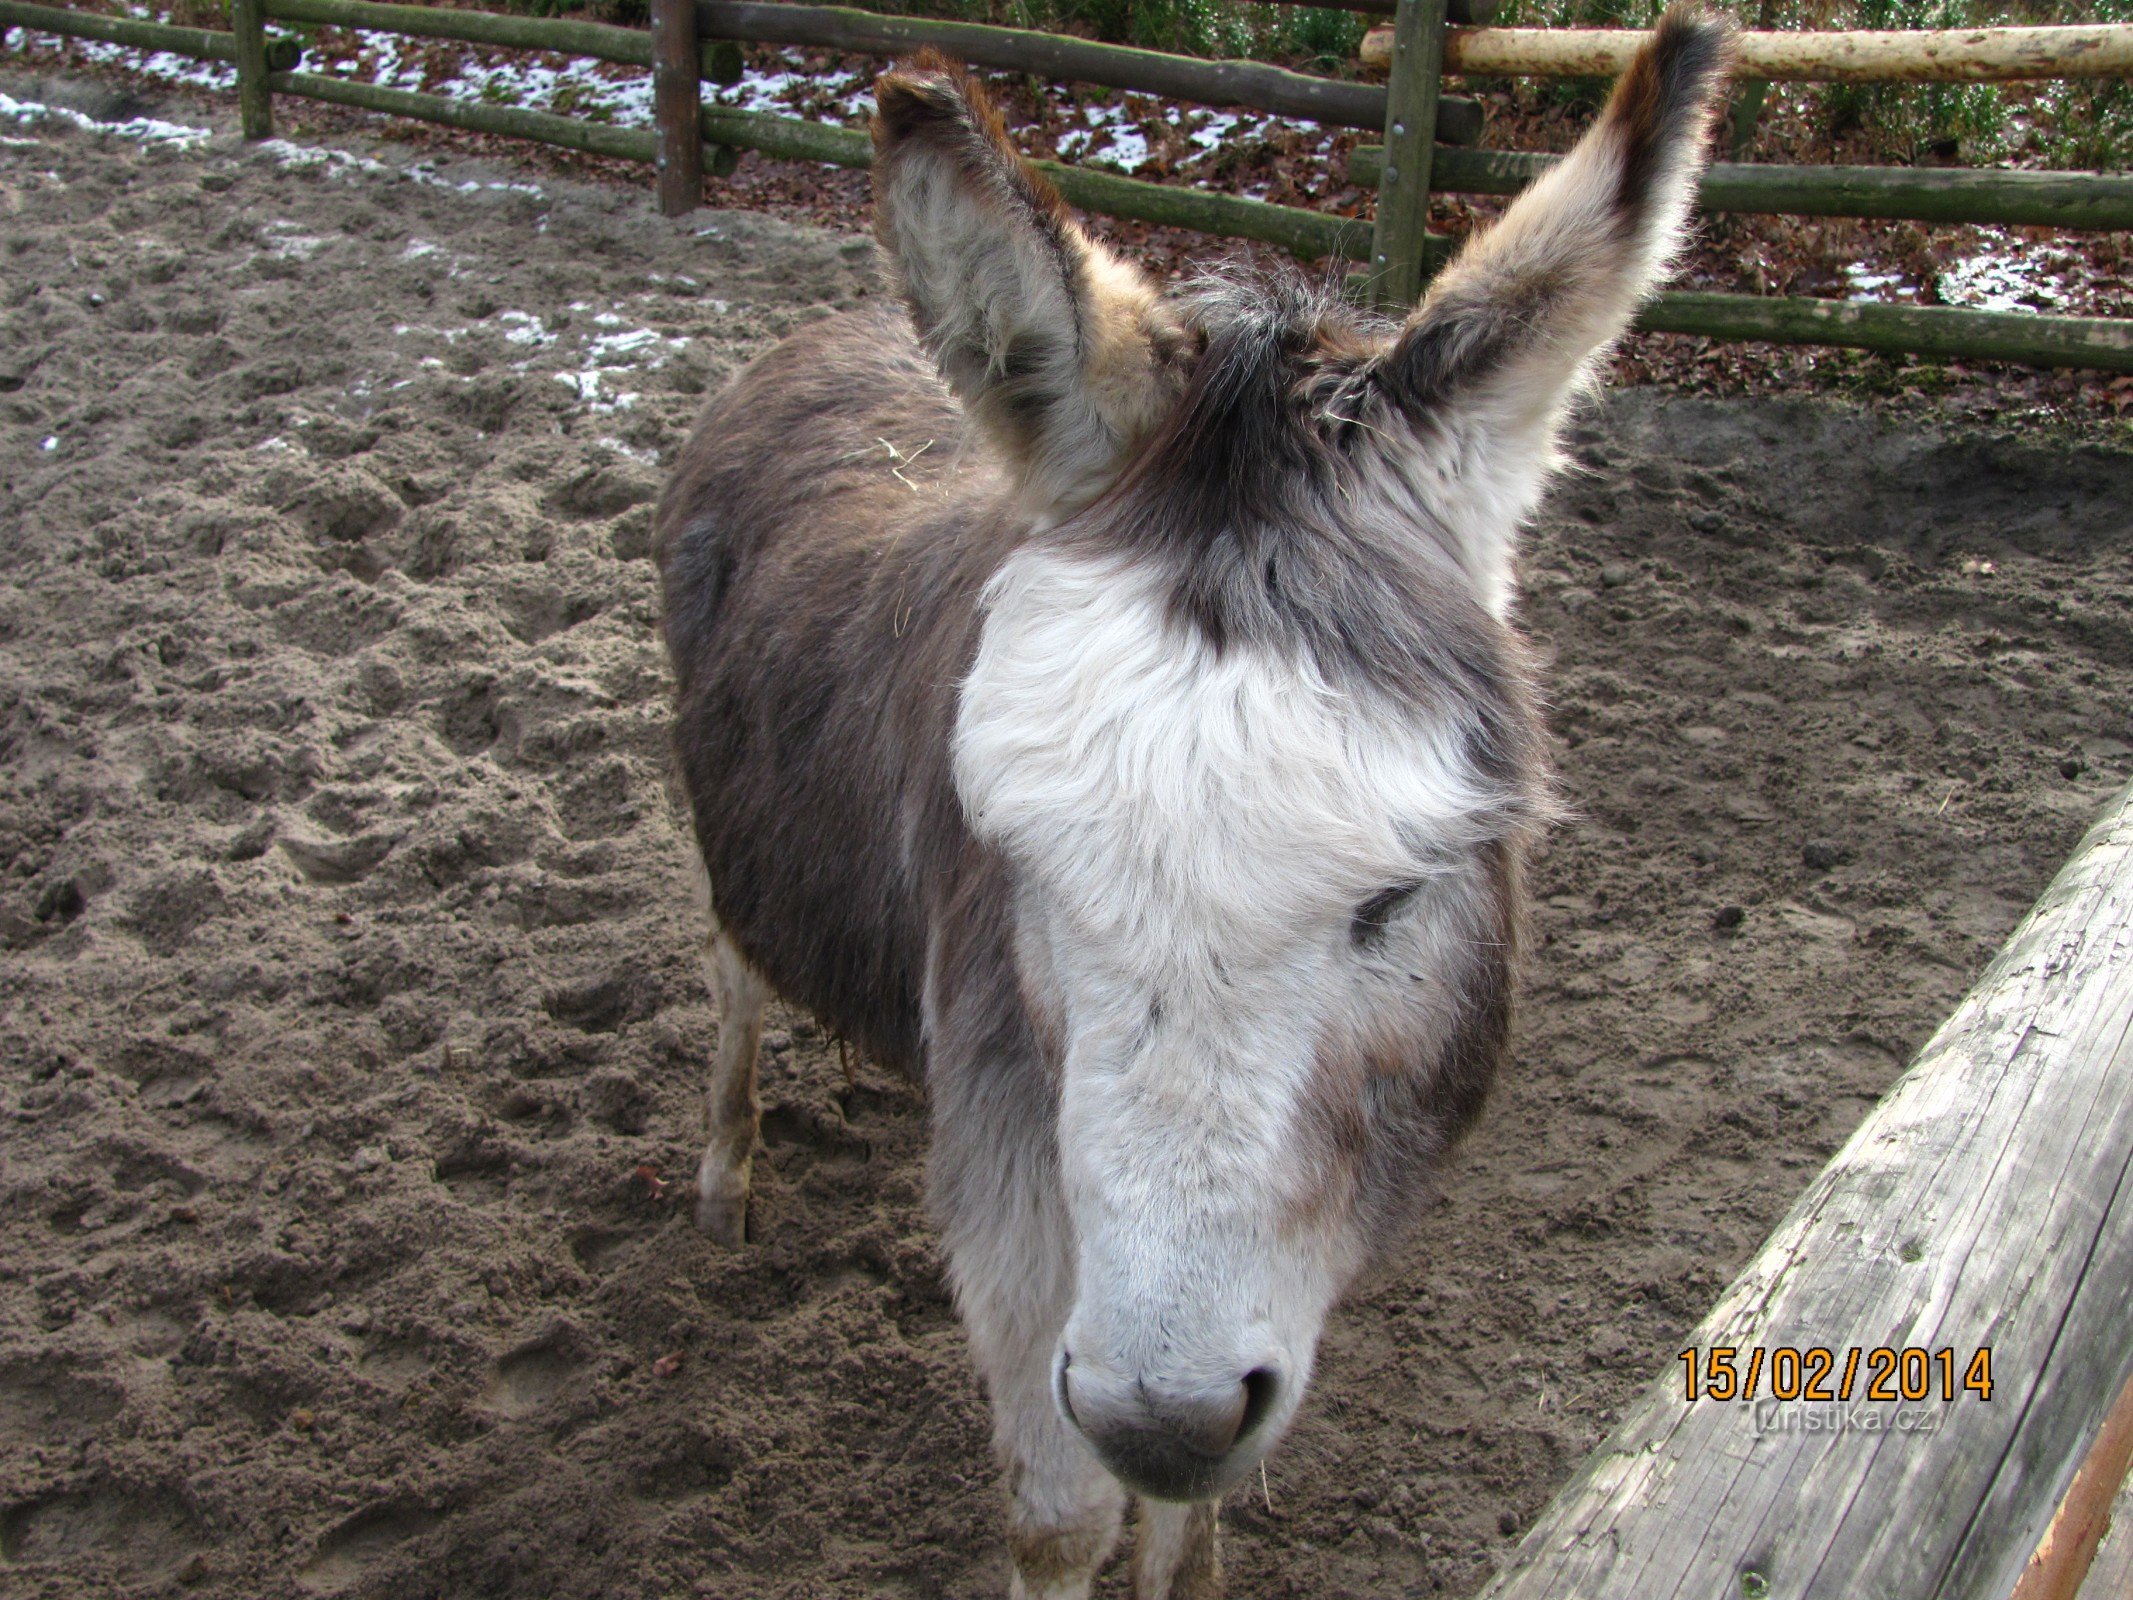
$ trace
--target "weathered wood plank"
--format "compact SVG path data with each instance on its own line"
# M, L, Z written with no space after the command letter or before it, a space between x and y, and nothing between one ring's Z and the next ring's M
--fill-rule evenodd
M1750 31L1739 34L1738 71L1744 76L1791 82L1996 82L2062 78L2115 77L2133 73L2133 24L1832 32ZM1645 35L1638 29L1454 28L1446 40L1447 72L1491 76L1611 77L1623 71ZM1392 56L1392 29L1379 27L1365 36L1359 56L1366 67L1386 67Z
M91 38L150 51L166 51L199 59L237 62L236 35L223 31L165 24L85 12L15 0L0 0L0 27L19 26L62 36ZM271 70L290 70L296 66L301 52L293 40L267 41L267 64Z
M700 205L702 185L701 138L699 128L701 58L696 36L693 0L652 0L650 20L654 51L655 122L658 132L656 167L659 202L663 214L671 216L685 213Z
M1991 360L2133 373L2133 319L2073 317L1941 307L1688 291L1663 292L1640 313L1636 325L1641 331L1686 334L1724 339L1827 345L1948 360Z
M2133 1380L2129 1380L2117 1399L2021 1577L2010 1600L2076 1600L2093 1568L2094 1557L2111 1521L2113 1502L2127 1481L2129 1467L2133 1467ZM2133 1592L2133 1585L2119 1591L2120 1600Z
M1820 166L1727 162L1710 165L1701 181L1696 204L1706 211L1887 218L1953 223L1984 223L2109 229L2133 228L2133 177L2113 173ZM1499 195L1516 194L1563 158L1549 154L1444 148L1436 152L1431 185L1436 192ZM1382 147L1359 144L1348 162L1349 180L1364 188L1376 184L1383 162Z
M438 6L394 4L387 0L263 0L264 14L275 20L346 27L430 38L445 38L512 48L556 52L624 64L653 67L655 58L650 30L554 18L523 16ZM729 43L705 43L701 50L701 77L707 81L732 84L741 76L741 61Z
M1386 116L1387 92L1378 86L1313 76L1257 62L1200 60L1155 51L1021 29L884 15L842 6L774 3L763 0L698 0L698 28L702 38L815 47L895 57L928 45L972 65L1162 95L1209 105L1234 105L1325 123L1382 130ZM1479 134L1483 114L1477 101L1446 101L1436 124L1436 138L1445 143L1470 144Z
M267 43L259 0L229 0L229 12L236 53L241 130L245 139L255 141L271 138L273 130L271 93L267 85Z
M1673 1364L1544 1514L1487 1595L1493 1600L1703 1600L1742 1593L1786 1600L1868 1596L1883 1600L2007 1600L2133 1367L2133 789L2119 795L1949 1021L1814 1183L1693 1336L1696 1349L1811 1349L1940 1348L1992 1350L1992 1398L1852 1403L1835 1413L1683 1397L1683 1368ZM1850 1417L1849 1427L1808 1431L1808 1415Z
M1433 137L1441 85L1446 0L1400 0L1392 74L1388 89L1383 149L1369 277L1374 300L1387 311L1403 312L1417 304L1426 275L1424 259L1434 146Z
M2110 1524L2075 1600L2123 1600L2133 1593L2133 1476L2129 1476L2112 1503Z

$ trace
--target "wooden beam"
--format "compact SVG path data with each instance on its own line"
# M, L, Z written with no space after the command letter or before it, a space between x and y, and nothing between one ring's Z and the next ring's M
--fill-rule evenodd
M1031 163L1073 204L1086 211L1276 245L1307 261L1326 257L1362 260L1371 244L1368 223L1189 187L1164 185L1043 159ZM821 162L857 168L871 166L872 140L857 130L770 114L737 112L714 107L704 110L700 123L705 140L755 150L778 159ZM1452 243L1442 236L1431 236L1427 246L1429 268L1434 271L1448 257Z
M1396 14L1397 0L1270 0L1275 4L1309 6L1391 17ZM1450 0L1447 9L1449 19L1457 24L1488 25L1499 11L1499 0Z
M1384 130L1385 141L1368 277L1373 299L1388 312L1403 313L1418 303L1425 278L1424 251L1431 185L1434 128L1441 84L1446 0L1399 0Z
M1636 319L1640 331L1696 335L1724 340L1826 345L1943 360L1988 360L2133 373L2133 319L2048 316L2024 313L1675 290L1658 296Z
M266 82L268 71L264 21L259 0L228 0L235 49L242 137L251 142L271 138L273 130L271 93Z
M2010 1600L2076 1600L2092 1571L2095 1555L2113 1519L2113 1500L2121 1493L2133 1464L2133 1379L2128 1379L2016 1587Z
M703 175L699 126L701 58L696 36L693 0L651 0L650 19L654 50L654 109L658 140L656 162L658 198L663 215L682 215L701 204Z
M2118 77L2133 74L2133 23L2068 26L1841 32L1748 31L1739 35L1738 71L1742 76L1794 82L1997 82L2036 79ZM1482 76L1608 77L1622 72L1646 35L1641 29L1453 28L1446 41L1446 72ZM1359 52L1364 67L1386 68L1393 54L1392 28L1379 27L1367 34Z
M264 15L275 20L395 33L413 37L453 39L510 48L554 52L649 68L656 66L650 30L583 22L433 6L385 3L381 0L262 0ZM701 76L709 82L738 82L741 63L729 45L705 43L701 51Z
M2123 1600L2133 1593L2133 1476L2129 1476L2110 1507L2110 1521L2075 1600Z
M1909 219L1935 222L2110 229L2133 229L2133 178L2121 174L1886 167L1833 167L1719 162L1706 169L1696 202L1705 211ZM1435 154L1431 187L1439 193L1515 195L1563 158L1549 154L1440 148ZM1383 160L1380 146L1358 145L1347 166L1350 181L1362 187L1376 186Z
M91 38L154 52L164 51L189 57L236 63L237 37L230 32L157 23L11 0L0 0L0 27L19 26L56 35ZM267 40L266 57L269 70L291 70L300 61L300 47L291 39Z
M1951 1018L1815 1181L1689 1341L1701 1360L1730 1348L1738 1372L1760 1368L1761 1399L1686 1398L1682 1362L1650 1388L1543 1515L1488 1591L1488 1600L1698 1600L1745 1594L1775 1600L2006 1600L2133 1371L2133 789L2119 794ZM1927 1362L1929 1399L1878 1401L1865 1393L1877 1360L1863 1356L1849 1401L1824 1407L1769 1399L1780 1350L1833 1350L1835 1388L1853 1350L1952 1350L1958 1397L1944 1402L1939 1360ZM1959 1387L1979 1349L1991 1350L1989 1399Z
M1385 125L1387 91L1377 86L1314 76L1252 61L1211 61L1021 29L883 15L841 6L774 3L770 0L698 0L698 29L703 38L833 49L893 58L929 45L972 65L1166 96L1207 105L1234 105L1316 122L1381 130ZM1483 114L1477 101L1448 104L1436 127L1439 141L1470 144L1479 134Z

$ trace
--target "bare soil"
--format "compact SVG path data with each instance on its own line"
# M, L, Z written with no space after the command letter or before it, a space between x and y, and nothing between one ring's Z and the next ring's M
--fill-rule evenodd
M666 789L666 690L645 541L661 467L711 387L808 316L872 291L862 238L732 211L662 221L635 191L367 146L331 161L217 138L185 153L43 124L0 140L0 1589L12 1597L966 1596L1005 1588L987 1425L922 1204L923 1096L784 1012L769 1033L755 1246L727 1255L692 1232L682 1205L714 1017L700 974L688 852ZM1237 1595L1468 1594L1642 1384L1663 1373L1710 1301L1981 968L2133 765L2133 457L1799 401L1714 401L1644 388L1592 407L1529 549L1526 622L1549 656L1565 792L1578 811L1538 871L1539 922L1515 1064L1410 1251L1337 1319L1307 1416L1227 1520Z

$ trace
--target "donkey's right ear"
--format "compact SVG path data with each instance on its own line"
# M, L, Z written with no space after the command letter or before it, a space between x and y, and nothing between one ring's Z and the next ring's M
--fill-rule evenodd
M1186 336L1149 281L1084 235L1057 192L1018 155L980 86L968 73L930 50L877 79L874 123L876 230L895 282L948 383L1018 470L1026 496L1041 509L1068 510L1101 492L1181 387Z

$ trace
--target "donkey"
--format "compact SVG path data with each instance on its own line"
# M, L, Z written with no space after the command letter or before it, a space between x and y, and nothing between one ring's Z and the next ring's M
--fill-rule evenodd
M1467 246L1405 322L1382 320L1291 282L1216 276L1165 293L1089 238L1013 147L975 80L927 53L877 83L875 227L901 302L817 322L761 357L710 406L686 447L656 517L679 768L713 897L707 964L721 1013L696 1220L721 1242L742 1244L758 1115L754 1063L766 999L776 991L928 1087L931 1198L1005 1467L1014 1596L1083 1597L1118 1538L1127 1492L1143 1497L1132 1581L1141 1600L1197 1600L1220 1593L1214 1505L1282 1435L1304 1397L1329 1308L1401 1239L1451 1144L1476 1116L1506 1045L1524 860L1551 814L1542 717L1513 610L1515 535L1551 475L1558 418L1680 242L1729 48L1725 25L1678 6L1664 18L1578 149Z

